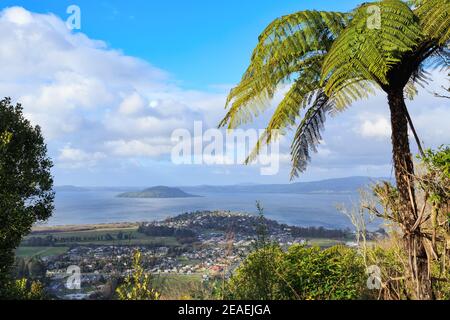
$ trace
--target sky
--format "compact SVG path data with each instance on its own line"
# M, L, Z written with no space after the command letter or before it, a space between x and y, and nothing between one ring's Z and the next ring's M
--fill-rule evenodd
M348 11L360 1L264 0L235 1L178 0L160 1L65 1L61 0L19 1L2 0L0 4L0 69L0 96L10 96L15 101L23 104L25 114L33 123L41 125L54 165L53 173L56 185L105 186L130 186L264 183L288 183L290 167L288 158L289 135L281 141L281 166L278 174L267 176L261 174L260 166L228 165L176 165L170 159L174 144L170 137L175 129L186 129L193 133L194 122L201 121L204 129L215 128L225 113L225 100L228 92L239 80L245 70L260 33L273 19L288 13L308 9ZM390 149L390 126L386 97L380 93L368 100L355 103L348 111L328 120L321 147L307 170L297 181L306 181L357 175L374 176L390 176L392 172ZM427 148L450 142L450 127L448 123L449 100L435 98L431 94L447 82L444 74L432 70L434 80L427 89L421 89L417 98L408 104L419 134ZM71 5L79 6L81 14L81 29L69 30L65 22L70 16L66 9ZM253 124L255 129L263 128L267 115Z

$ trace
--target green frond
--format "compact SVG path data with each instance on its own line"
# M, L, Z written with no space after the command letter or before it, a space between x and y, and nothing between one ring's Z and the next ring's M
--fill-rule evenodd
M359 81L364 80L381 85L388 83L386 76L393 65L399 62L403 54L413 50L421 38L421 28L414 13L408 5L398 0L384 0L384 1L365 4L355 10L353 19L349 25L336 40L325 59L322 74L322 79L326 93L330 96L346 87L349 81L353 79ZM376 14L369 9L375 6L380 11L379 27L370 23Z
M291 148L293 166L292 178L304 171L312 153L321 141L321 131L327 115L333 115L343 110L356 101L367 97L381 87L385 91L391 86L405 84L407 76L412 75L404 89L406 97L413 98L417 92L417 86L427 85L427 78L423 65L449 69L450 0L384 0L363 4L350 13L302 11L276 19L260 35L258 44L253 52L250 64L238 85L231 90L226 103L227 113L219 126L232 129L250 121L270 106L274 96L286 84L290 89L276 108L265 130L246 162L251 163L259 153L261 147L271 142L295 126L301 118ZM401 72L405 68L405 76Z
M342 82L342 87L336 90L330 98L333 102L337 111L342 111L349 107L353 102L367 98L372 94L374 94L376 85L374 82L363 79L362 78L354 77Z
M324 57L336 37L344 28L348 22L348 17L345 13L310 11L303 11L277 19L269 25L259 37L259 42L253 53L250 64L239 85L230 92L225 106L230 108L219 126L233 128L247 122L267 108L275 93L283 83L290 83L297 78L302 77L305 71L322 63ZM316 77L320 77L320 69Z
M405 87L404 92L406 98L410 100L412 100L417 96L418 92L418 90L414 82L410 80Z
M437 41L439 45L447 44L450 39L450 0L424 0L422 1L418 1L418 6L415 10L416 15L419 17L424 33L429 37Z
M326 116L333 108L333 104L323 91L317 92L317 94L313 103L304 116L295 134L291 148L292 165L291 178L298 177L299 172L304 172L311 158L310 156L311 152L317 152L317 147L322 139L321 130L323 130Z
M259 140L259 141L246 161L247 164L252 162L259 153L262 146L269 144L275 139L277 139L279 134L284 134L286 129L295 125L296 121L300 115L301 110L310 105L319 88L319 79L317 76L320 69L309 68L305 73L301 79L297 79L275 110L267 126ZM309 78L307 74L309 71L311 78ZM308 77L310 81L305 81Z

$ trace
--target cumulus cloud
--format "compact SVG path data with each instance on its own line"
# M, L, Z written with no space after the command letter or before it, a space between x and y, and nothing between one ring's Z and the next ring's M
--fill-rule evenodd
M89 153L82 151L87 149L122 157L156 157L169 153L171 144L170 135L175 128L191 128L194 120L203 120L211 123L217 121L224 102L224 95L185 90L174 85L170 75L145 61L110 48L102 41L94 40L83 34L70 31L62 20L53 14L37 14L20 7L11 7L0 12L0 35L2 42L0 49L0 95L12 97L23 104L25 114L32 122L41 126L49 144L62 145L69 143L74 148L60 148L56 160L66 163L72 159L76 163L87 160ZM100 157L94 156L96 164L100 162Z
M171 146L168 141L163 140L159 141L155 141L155 139L145 139L141 140L119 140L109 141L105 142L105 147L114 155L122 157L134 157L138 156L147 157L156 157L161 155L170 153L171 149Z
M391 127L389 122L386 118L382 117L378 117L378 119L370 120L361 120L362 122L357 131L365 137L372 138L370 137L379 138L386 138L390 136L391 132Z
M186 129L192 132L195 121L203 121L204 130L215 127L224 113L225 94L232 85L214 85L212 91L188 90L179 86L170 74L137 57L130 56L109 47L105 42L92 39L84 34L70 31L59 17L52 14L38 14L19 7L12 7L0 11L0 37L2 41L0 48L0 96L9 96L23 104L26 117L42 127L57 166L64 169L105 168L106 161L114 169L133 163L144 164L146 160L164 162L164 170L170 173L170 164L164 161L169 157L173 143L170 136L175 129ZM380 93L368 100L358 102L343 113L327 120L319 153L312 156L312 164L304 175L304 180L358 174L378 175L389 174L391 163L389 110L385 93ZM448 123L449 100L433 98L432 92L437 91L446 83L447 75L434 71L431 76L435 80L427 90L421 89L415 100L407 104L420 136L427 148L450 142L450 127ZM280 155L282 166L279 181L288 181L290 134L281 143ZM218 167L215 172L239 172L232 177L253 180L258 175L246 176L245 172L252 172L253 168ZM264 128L267 113L253 125L257 129ZM207 175L210 169L204 168L205 183L209 182ZM276 96L274 104L281 99L283 91ZM201 172L195 171L196 177Z
M105 158L106 156L104 153L98 152L89 153L79 149L73 148L69 145L65 145L60 151L60 153L57 159L58 161L58 165L64 168L87 168L95 166L97 162Z

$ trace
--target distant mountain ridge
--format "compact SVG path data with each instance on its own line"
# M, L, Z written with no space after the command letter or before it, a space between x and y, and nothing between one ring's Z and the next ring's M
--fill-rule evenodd
M58 186L54 187L54 191L57 192L85 192L90 190L88 188L80 187L69 185L64 185L62 186Z
M259 184L249 183L232 185L214 186L209 185L169 187L165 186L158 186L142 190L140 187L86 187L64 186L56 186L54 191L59 192L113 191L120 192L119 197L132 197L136 198L143 197L168 198L179 197L183 198L190 197L197 197L195 193L286 193L290 194L339 193L355 193L361 188L366 188L371 185L382 180L394 182L389 178L379 178L358 176L307 182L299 182L288 184Z
M219 186L210 186L206 185L202 186L184 187L179 187L182 191L197 193L205 192L214 193L291 193L307 194L310 193L353 193L362 188L366 188L375 183L382 180L391 180L387 178L355 177L348 177L346 178L340 178L309 182L300 182L289 184L271 184L263 185L259 184L253 185L241 185Z
M187 193L177 188L168 187L164 186L158 186L152 187L139 192L128 192L119 194L117 197L122 198L189 198L198 197L198 196Z

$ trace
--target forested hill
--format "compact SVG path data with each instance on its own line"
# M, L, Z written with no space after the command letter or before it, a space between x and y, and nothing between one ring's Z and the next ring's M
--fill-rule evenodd
M123 198L188 198L197 197L197 196L185 192L177 188L173 188L162 186L158 186L156 187L152 187L139 192L128 192L119 194L118 197Z
M221 193L296 193L300 194L315 193L355 193L361 188L366 188L375 183L382 180L389 180L389 178L354 177L349 177L347 178L331 179L319 181L307 182L300 182L289 184L269 184L265 185L255 184L242 185L220 186L212 186L208 185L189 187L181 187L179 188L187 192L198 193L204 192Z

